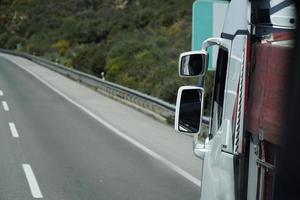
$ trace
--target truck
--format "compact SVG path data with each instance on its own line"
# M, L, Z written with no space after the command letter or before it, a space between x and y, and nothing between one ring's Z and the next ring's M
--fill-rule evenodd
M177 133L193 136L193 151L196 157L203 160L201 183L201 200L268 200L274 198L274 189L276 181L276 156L281 144L284 101L287 97L286 89L289 69L291 65L291 57L294 44L294 33L296 21L296 9L293 1L287 0L231 0L228 5L221 34L217 37L207 38L202 44L202 49L182 53L179 58L179 76L185 78L198 77L198 84L191 86L183 86L178 89L174 127ZM205 78L209 63L209 48L217 46L217 56L215 64L215 74L212 95L211 110L209 116L209 128L207 134L202 130L203 118L203 107L205 99Z

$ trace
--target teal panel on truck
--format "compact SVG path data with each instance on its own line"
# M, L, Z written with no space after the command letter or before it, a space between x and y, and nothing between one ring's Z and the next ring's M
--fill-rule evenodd
M206 39L212 36L213 32L212 27L213 7L212 2L200 0L198 0L194 2L193 7L193 19L192 40L192 50L201 50L202 46L202 42Z
M226 12L228 4L228 0L196 0L193 4L193 10L192 41L192 50L201 50L203 41L211 37L220 37ZM217 55L217 48L213 47L208 49L209 55L209 69L212 70L215 64Z

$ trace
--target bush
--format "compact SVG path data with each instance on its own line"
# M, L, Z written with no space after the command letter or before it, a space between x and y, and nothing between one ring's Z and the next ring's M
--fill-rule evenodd
M74 66L74 68L87 73L93 74L99 77L104 70L105 62L105 55L101 47L95 46L90 47L84 46L80 48L79 48L75 54L76 54L72 61L72 66Z
M5 47L9 49L17 49L18 44L19 45L24 46L26 44L26 40L23 38L19 36L15 36L17 35L11 37L11 39L10 37L6 43Z
M58 53L63 56L68 51L70 47L70 45L68 41L64 40L60 39L62 40L59 40L50 46L50 48L55 49L56 49L60 52Z
M170 12L162 14L159 20L161 26L163 26L168 27L172 25L176 19L176 12Z
M152 11L149 9L144 9L140 11L135 15L135 23L137 28L142 28L148 25L153 17L152 15Z
M73 60L72 61L72 65L73 65L75 69L88 73L91 73L90 58L92 57L94 48L93 49L91 48L83 47L77 51Z
M29 44L26 49L27 49L27 52L31 54L33 54L37 56L43 56L47 50L46 49L43 45Z
M10 37L9 33L5 32L1 34L0 37L0 44L1 48L6 48L6 44L7 42L10 38Z
M124 58L120 57L113 57L115 58L110 58L107 62L106 68L105 69L107 73L106 74L106 78L111 81L117 82L121 83L118 81L120 80L119 77L120 77L123 70L121 69L124 68L126 65L126 60Z
M105 71L104 69L106 64L106 55L103 49L101 48L97 48L97 50L94 54L91 59L92 73L97 76L100 77L101 77L101 73Z
M107 64L105 68L107 72L107 76L108 80L120 82L121 79L122 81L122 74L126 73L127 71L127 76L133 76L134 71L138 68L137 67L135 63L134 56L138 54L142 50L146 49L145 43L139 40L133 39L129 37L121 38L112 44L112 48L109 50L106 61L107 61Z

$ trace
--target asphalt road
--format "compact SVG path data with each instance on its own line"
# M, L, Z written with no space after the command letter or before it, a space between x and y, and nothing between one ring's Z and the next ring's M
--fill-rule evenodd
M198 199L201 188L177 173L164 163L143 151L122 138L42 83L27 72L5 59L0 58L0 164L0 200L22 200L38 198L53 200L74 200L105 199L112 200L126 199L131 200L164 199ZM126 125L126 115L123 121Z

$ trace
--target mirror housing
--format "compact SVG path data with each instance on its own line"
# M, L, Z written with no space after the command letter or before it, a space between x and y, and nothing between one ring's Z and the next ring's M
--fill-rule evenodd
M181 53L179 59L179 76L182 77L190 77L203 76L205 73L208 63L208 52L204 50L200 50L202 51L192 51Z
M174 124L176 132L178 132L187 135L199 135L201 131L203 112L204 90L202 87L194 86L183 86L179 88L177 96L176 108L175 117L175 124Z

